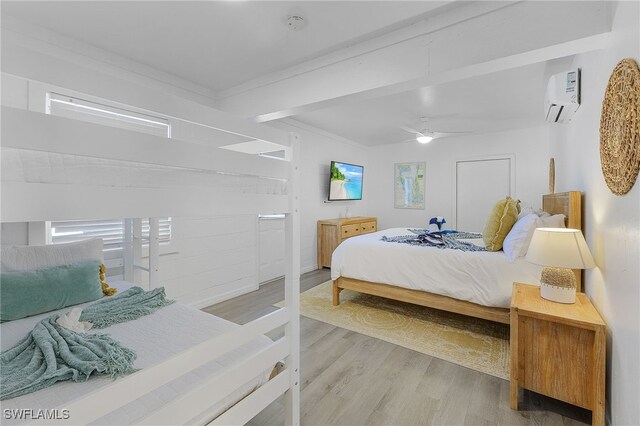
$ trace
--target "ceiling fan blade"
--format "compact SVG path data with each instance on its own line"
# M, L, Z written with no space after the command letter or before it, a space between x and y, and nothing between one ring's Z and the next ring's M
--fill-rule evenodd
M409 133L418 134L422 134L421 132L416 130L409 127L404 126L400 126L401 129Z
M435 131L434 133L442 135L457 134L467 134L472 133L472 131L468 131L454 132L443 132Z

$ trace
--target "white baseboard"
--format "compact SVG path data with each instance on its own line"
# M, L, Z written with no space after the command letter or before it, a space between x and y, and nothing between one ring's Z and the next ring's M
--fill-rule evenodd
M257 290L257 288L252 286L247 286L245 287L236 289L220 294L218 294L191 302L185 304L196 309L201 309L253 291ZM317 269L317 265L309 265L301 268L301 274L311 272ZM281 278L279 278L261 283L260 283L258 287L264 284L267 284Z
M208 297L186 304L195 309L200 309L216 304L253 291L257 290L257 288L250 286L232 290L221 294L217 294L213 296Z
M262 282L259 283L259 286L261 286L272 283L276 281L280 280L285 277L284 276L280 276L280 277L275 278Z
M317 270L317 265L309 265L311 266L301 267L300 273L302 274L310 272ZM259 284L260 286L271 283L281 279L285 276L281 276L273 279L262 282Z
M311 272L318 269L317 266L318 265L313 264L315 265L310 265L305 267L301 267L301 274L302 274L306 273Z

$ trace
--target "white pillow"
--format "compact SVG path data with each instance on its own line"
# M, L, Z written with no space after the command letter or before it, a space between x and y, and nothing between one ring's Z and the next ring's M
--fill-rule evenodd
M538 224L536 227L541 228L566 228L565 223L565 215L561 214L552 215L548 216L540 217Z
M522 203L521 205L521 209L519 214L518 215L518 220L530 214L535 214L539 217L543 217L550 216L549 213L545 212L541 209L535 209L529 205L522 206Z
M96 238L84 241L72 243L40 246L26 246L2 248L0 255L1 257L0 269L4 272L14 272L38 269L55 266L74 264L80 262L91 260L98 260L102 263L104 262L103 249L103 239Z
M533 208L529 206L524 206L526 207L521 207L521 210L519 214L518 215L518 220L520 220L526 216L531 215L529 214L534 214L536 213L534 209Z
M537 214L533 213L530 213L518 220L507 235L503 243L503 250L506 256L512 261L519 257L526 255L527 251L535 230L540 220Z

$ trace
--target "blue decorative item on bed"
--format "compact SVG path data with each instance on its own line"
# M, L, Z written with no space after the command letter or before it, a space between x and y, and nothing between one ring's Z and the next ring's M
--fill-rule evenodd
M442 230L442 226L446 223L446 219L444 217L438 216L430 219L429 222L428 228L429 232L438 232Z
M443 249L455 249L465 251L486 251L484 247L481 247L468 242L458 241L462 239L469 239L482 238L481 234L475 233L453 231L433 232L425 232L425 230L414 229L410 229L415 235L390 237L382 236L381 241L390 242L402 243L419 246L433 247Z
M60 325L57 321L60 316L56 314L46 318L38 323L25 339L12 348L0 354L0 400L9 399L48 387L59 381L86 381L92 374L109 376L115 378L136 371L133 365L137 355L106 334L73 332ZM164 288L159 288L146 292L138 287L134 287L116 296L103 299L86 307L79 320L91 322L95 328L103 328L142 317L175 302L166 298Z

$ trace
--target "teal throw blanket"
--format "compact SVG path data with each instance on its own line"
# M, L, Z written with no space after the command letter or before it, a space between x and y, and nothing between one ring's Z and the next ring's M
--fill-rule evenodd
M50 386L59 381L72 380L76 382L86 381L92 374L108 376L115 378L137 371L133 366L137 355L106 334L94 333L75 333L55 323L59 315L52 315L39 322L25 339L12 348L0 354L0 400L9 399L36 391ZM163 287L146 292L137 286L112 297L105 298L84 308L80 320L93 322L95 328L103 328L142 317L174 302L166 299Z
M130 321L152 313L163 307L174 303L174 301L166 298L164 287L160 287L149 291L145 291L139 287L133 287L112 297L105 297L83 309L82 313L80 317L80 321L87 321L92 323L94 328L100 329L108 327L114 324Z

